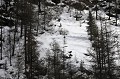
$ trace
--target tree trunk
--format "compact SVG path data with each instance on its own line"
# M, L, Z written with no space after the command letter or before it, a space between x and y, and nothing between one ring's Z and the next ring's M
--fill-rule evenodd
M3 27L1 25L1 61L2 59L2 48L3 44L2 43L3 39L2 34L2 29Z
M109 19L107 20L110 20L110 0L109 3Z
M115 1L116 9L115 8L116 15L116 22L115 26L117 26L117 0Z

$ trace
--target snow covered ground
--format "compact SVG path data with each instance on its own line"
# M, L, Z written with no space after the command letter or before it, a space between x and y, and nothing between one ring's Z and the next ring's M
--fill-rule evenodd
M85 17L88 17L85 15L88 15L88 11L86 11L82 12L83 19L84 17L86 19L80 20L82 21L80 22L81 21L76 21L76 20L73 16L74 16L75 10L73 10L71 11L71 15L72 15L70 18L70 14L68 11L67 13L67 9L69 8L65 7L62 14L60 16L60 21L54 20L53 19L50 23L53 25L54 29L54 32L56 32L51 34L49 33L44 33L44 34L39 36L38 38L37 36L37 40L38 40L40 44L39 43L40 49L40 54L42 58L43 56L44 58L45 54L44 52L48 49L50 49L50 44L53 40L53 39L57 41L60 45L62 49L62 47L66 46L65 49L67 55L67 52L72 51L73 57L72 56L72 61L79 61L83 60L86 61L86 56L85 58L84 53L87 53L87 49L89 48L91 43L90 42L88 39L89 35L88 37L86 26L87 26L87 22L86 18ZM60 35L60 30L65 31L63 32L67 33L65 42L65 46L64 44L64 35ZM81 23L81 27L80 26Z

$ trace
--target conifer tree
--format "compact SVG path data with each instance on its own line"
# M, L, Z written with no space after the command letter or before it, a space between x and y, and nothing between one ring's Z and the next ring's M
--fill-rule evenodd
M116 77L114 73L114 70L116 66L115 67L114 58L115 52L113 50L115 49L113 48L117 46L115 45L114 47L114 45L116 42L113 43L112 41L113 35L112 37L112 33L111 31L109 32L106 27L106 24L104 27L102 24L101 29L102 30L96 29L96 26L97 27L94 21L90 21L93 23L89 23L88 21L89 26L88 27L89 32L88 30L89 33L90 31L90 39L92 36L92 46L91 50L93 50L88 52L90 53L85 55L88 56L90 56L92 59L89 61L93 63L92 68L93 66L94 77L100 79L104 78L107 79L115 79ZM89 30L89 29L91 25L91 29L93 30ZM90 18L88 19L91 20L95 20ZM91 16L92 17L94 16L90 15L89 17ZM94 30L95 29L95 32Z

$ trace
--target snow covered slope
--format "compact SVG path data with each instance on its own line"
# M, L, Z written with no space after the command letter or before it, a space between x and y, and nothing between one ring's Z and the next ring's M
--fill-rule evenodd
M90 46L90 40L89 42L87 32L86 25L87 27L86 18L84 17L88 17L86 16L88 13L88 11L86 11L82 12L82 15L85 19L81 20L81 22L79 21L75 21L77 20L73 17L75 13L75 10L72 10L71 13L72 16L70 18L70 13L66 11L69 9L66 7L65 7L62 14L61 13L59 20L60 18L60 21L56 20L53 20L49 23L53 25L53 31L50 35L50 33L44 33L44 34L39 36L38 38L37 36L37 39L39 42L41 52L40 53L41 57L44 57L45 55L44 51L45 52L48 49L50 49L50 45L49 44L54 40L56 40L60 45L62 49L65 46L66 46L65 49L66 54L68 53L66 52L72 51L73 57L72 56L72 61L79 61L84 60L86 59L84 55L84 53L87 53L87 50ZM68 35L65 35L66 37L65 42L65 44L64 43L64 35L62 34L59 33L62 31L64 32ZM80 26L81 23L81 28Z

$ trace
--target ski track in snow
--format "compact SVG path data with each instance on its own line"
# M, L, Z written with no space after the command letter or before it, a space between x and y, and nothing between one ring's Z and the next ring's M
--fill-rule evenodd
M89 36L88 36L86 27L87 25L86 21L84 24L83 22L81 28L80 25L80 21L75 21L77 20L73 17L70 17L70 13L67 13L66 11L66 7L63 12L60 16L61 20L60 22L56 21L53 21L53 24L56 25L54 29L57 30L58 30L61 23L62 27L61 28L69 32L68 33L66 36L66 42L65 46L68 46L65 49L67 55L67 52L72 51L73 56L71 60L75 62L76 60L80 61L82 60L86 61L86 55L85 57L84 53L88 53L87 50L90 46L90 41L88 39ZM37 39L39 42L43 42L43 45L40 46L41 54L40 52L41 57L45 56L45 53L42 52L45 52L46 49L50 49L50 46L49 45L53 40L54 39L60 44L61 48L65 45L62 44L64 44L63 35L57 34L59 33L53 34L46 33L42 35L37 38ZM76 64L77 66L77 63L73 63ZM74 9L73 12L74 14Z

